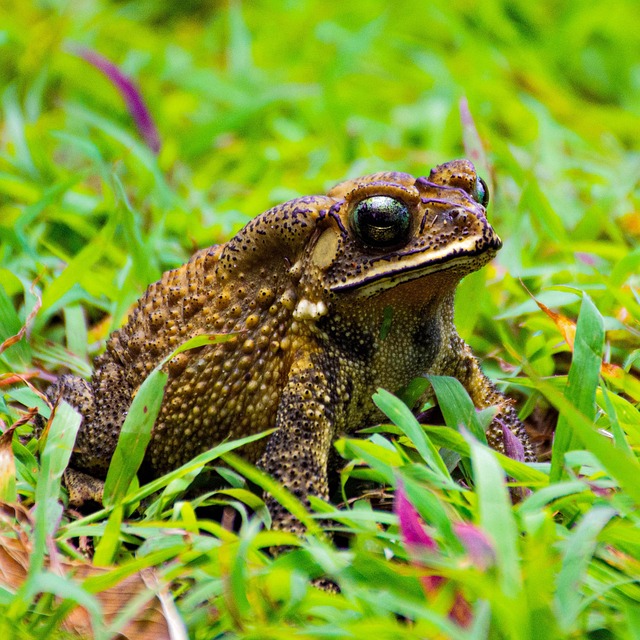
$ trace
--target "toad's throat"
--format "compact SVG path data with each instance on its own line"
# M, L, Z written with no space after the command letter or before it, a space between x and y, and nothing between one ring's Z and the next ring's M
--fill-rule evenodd
M478 269L492 259L503 244L497 235L493 234L488 238L471 237L456 243L455 247L449 246L437 250L427 249L415 250L401 255L399 260L395 263L388 257L378 259L373 265L359 273L335 284L330 287L332 292L341 293L353 291L360 297L370 297L403 283L446 271L459 271L461 276Z

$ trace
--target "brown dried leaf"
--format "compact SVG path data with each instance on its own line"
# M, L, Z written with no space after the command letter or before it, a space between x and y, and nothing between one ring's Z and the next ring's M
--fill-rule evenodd
M27 317L24 325L20 329L16 335L8 337L0 346L0 353L19 341L25 336L33 319L41 307L42 303L41 297L36 292L35 287L40 279L40 275L31 285L30 292L36 297L36 301L32 310Z
M30 523L29 513L21 504L0 502L0 584L7 586L12 590L16 590L24 580L26 576L29 562L29 553L30 547L25 529ZM2 535L8 532L11 536Z
M124 637L145 640L163 639L172 640L187 638L183 623L170 596L165 588L163 589L156 573L153 569L145 569L123 579L115 586L96 594L96 598L100 602L105 620L109 624L126 607L134 600L138 600L141 594L148 595L141 604L134 618L130 620L120 632ZM88 635L91 629L90 617L86 611L77 606L65 620L65 628L79 635ZM102 574L107 573L108 569L85 564L65 562L62 566L70 571L79 581Z
M112 316L108 315L96 324L89 328L88 334L89 342L96 342L102 340L108 336L111 330Z
M623 229L625 231L636 238L640 238L640 212L635 211L622 215L618 220L619 224Z
M17 425L13 425L0 436L0 501L15 502L17 497L15 480L16 470L12 446L13 433Z
M187 638L183 623L167 588L153 569L146 569L123 578L117 585L95 594L102 607L105 623L110 624L126 606L141 597L141 603L137 612L120 631L121 637L139 640L182 640ZM0 503L0 584L14 592L24 581L28 573L31 544L23 529L24 525L30 522L29 514L21 505ZM110 569L92 566L89 562L72 561L58 556L55 562L49 562L48 569L62 572L80 583L88 579L108 573ZM63 625L66 630L83 637L93 637L89 614L81 607L75 607L65 619Z
M601 375L614 385L618 389L623 391L635 400L640 400L640 381L617 364L602 362L601 367ZM561 332L571 351L573 353L576 329L576 323L572 320L563 315L553 311L537 300L533 298L539 308L551 318Z
M635 376L628 372L618 365L612 363L602 362L601 374L617 389L625 393L636 401L640 401L640 382Z
M539 308L552 319L562 334L570 349L573 353L576 329L576 323L563 315L553 311L545 305L532 296Z
M19 341L25 335L26 331L26 325L23 325L17 334L11 336L4 341L0 345L0 353L1 353L8 348Z
M34 378L49 381L54 381L56 377L41 370L34 370L32 371L17 373L13 372L9 373L0 374L0 387L7 387L22 382L31 386L28 381Z
M14 592L22 583L26 577L29 559L29 555L27 550L24 545L22 540L2 536L0 539L0 583Z

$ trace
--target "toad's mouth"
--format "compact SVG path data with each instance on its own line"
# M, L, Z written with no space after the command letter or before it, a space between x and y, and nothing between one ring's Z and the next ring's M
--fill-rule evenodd
M403 252L394 252L371 260L353 275L330 286L331 291L337 293L355 292L357 297L371 297L402 284L434 274L449 271L457 271L461 277L482 267L493 258L502 245L502 240L493 232L488 238L473 236L437 250L421 248Z

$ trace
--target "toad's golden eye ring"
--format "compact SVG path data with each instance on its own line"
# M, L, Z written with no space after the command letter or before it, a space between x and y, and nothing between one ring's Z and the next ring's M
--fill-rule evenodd
M409 237L411 224L411 215L406 204L398 199L387 196L372 196L360 201L352 210L350 216L351 225L359 240L365 245L376 248L386 248L405 244Z
M474 195L476 201L486 208L489 202L489 191L488 187L486 183L481 177L477 177L476 186L476 191Z

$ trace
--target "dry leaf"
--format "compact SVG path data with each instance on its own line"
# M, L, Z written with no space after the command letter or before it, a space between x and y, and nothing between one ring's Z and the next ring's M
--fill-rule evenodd
M16 497L16 489L15 480L16 470L12 447L12 441L13 435L16 425L13 425L0 436L0 500L15 501Z
M35 291L35 287L40 279L40 275L32 284L29 291L36 297L36 301L32 310L29 314L25 322L16 335L8 337L0 346L0 353L16 343L25 336L33 319L39 310L42 304L41 298Z
M636 238L640 238L640 212L631 212L621 216L618 221L623 230Z
M634 376L630 374L618 365L602 361L600 374L615 386L619 390L623 391L635 400L640 400L640 381ZM532 296L538 307L552 319L562 334L570 349L573 353L576 330L576 323L572 320L561 314L553 311L537 300Z
M119 637L141 640L186 640L187 636L182 620L166 587L153 569L145 569L123 579L116 585L94 595L99 602L107 625L127 606L143 594L147 596L135 616L126 623ZM14 592L27 577L31 545L25 530L30 521L28 512L19 504L0 503L0 584ZM88 562L72 561L58 556L55 563L49 563L48 569L62 572L80 583L89 578L108 573L110 569L95 567ZM92 637L91 621L87 611L78 606L73 609L62 624L65 630L83 637Z
M570 349L573 353L576 329L576 323L563 315L553 311L545 305L532 296L539 308L552 319L562 334Z
M0 375L0 387L8 387L20 382L24 382L29 379L34 378L41 378L45 379L46 374L39 370L24 372L19 374L15 373L5 373Z

